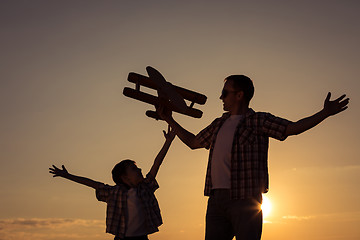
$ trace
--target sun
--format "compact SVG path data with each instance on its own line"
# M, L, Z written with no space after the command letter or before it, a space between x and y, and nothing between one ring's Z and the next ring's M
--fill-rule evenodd
M271 211L271 203L269 199L269 198L264 195L263 194L263 199L261 207L263 214L263 216L264 218L269 216L269 215Z

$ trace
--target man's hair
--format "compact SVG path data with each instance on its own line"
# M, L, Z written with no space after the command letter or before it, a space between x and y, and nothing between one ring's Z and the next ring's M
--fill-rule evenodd
M254 94L254 86L252 80L248 77L244 75L230 75L224 80L226 81L230 80L233 82L233 86L236 90L240 90L244 92L244 96L246 101L249 103L252 98Z
M135 161L127 159L126 160L122 160L122 161L115 165L112 171L112 178L113 180L117 185L122 184L123 184L121 177L126 174L126 170L129 165L134 164L135 164Z

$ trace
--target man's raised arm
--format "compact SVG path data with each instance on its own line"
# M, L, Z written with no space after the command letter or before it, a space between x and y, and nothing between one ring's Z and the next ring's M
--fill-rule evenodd
M295 135L302 133L314 127L327 118L333 115L335 115L347 109L348 108L349 98L344 99L346 95L345 94L333 101L330 101L331 93L329 92L324 102L324 108L320 111L317 113L309 117L304 118L296 122L291 123L287 126L286 133L285 131L286 136Z
M190 132L185 129L172 118L171 111L168 110L163 107L164 106L160 106L157 108L157 112L162 119L167 122L170 126L176 133L176 134L182 142L186 144L189 148L194 149L201 148L203 147L200 143L196 138L194 134Z

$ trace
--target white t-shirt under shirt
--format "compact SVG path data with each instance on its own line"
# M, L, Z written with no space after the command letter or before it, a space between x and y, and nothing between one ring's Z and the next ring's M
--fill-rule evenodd
M231 154L232 146L234 135L236 128L243 116L241 115L231 115L223 124L219 130L213 151L211 166L211 171L212 189L231 189L231 175L230 171L231 167Z
M135 188L131 188L128 190L128 194L127 203L128 211L127 226L125 234L126 237L142 236L148 234L145 218L146 217L142 203L140 199L137 195L137 189Z

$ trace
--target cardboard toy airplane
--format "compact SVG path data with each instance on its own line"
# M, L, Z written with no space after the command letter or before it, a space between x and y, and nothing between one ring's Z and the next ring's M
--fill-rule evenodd
M202 111L197 109L193 108L194 104L197 103L202 105L206 103L207 98L205 95L180 87L173 85L165 80L165 78L155 69L149 66L146 69L149 77L138 74L133 72L129 73L128 78L129 82L135 83L135 89L124 87L123 94L128 97L156 106L163 105L168 109L175 112L186 115L196 118L202 118ZM152 89L157 90L158 96L154 96L150 94L146 93L140 91L140 85ZM147 111L146 114L149 117L157 119L161 119L155 111ZM190 101L190 105L188 107L184 99Z

